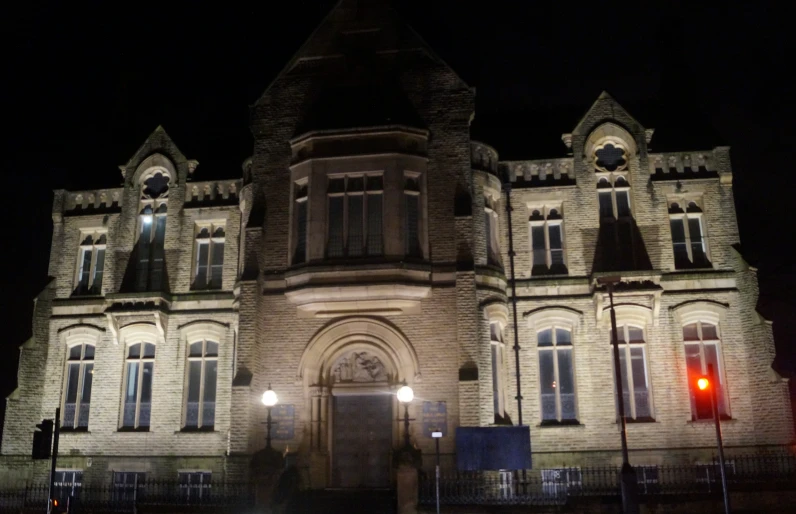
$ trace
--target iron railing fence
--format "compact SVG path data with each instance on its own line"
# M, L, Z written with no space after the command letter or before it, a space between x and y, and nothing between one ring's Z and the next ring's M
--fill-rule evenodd
M440 504L447 505L483 504L488 505L514 504L533 505L558 505L566 503L570 498L620 496L619 467L609 466L569 467L525 470L507 471L454 472L441 473L439 488ZM719 462L715 459L704 463L679 465L635 466L639 494L648 497L663 495L701 495L720 494L722 485ZM796 456L788 454L732 456L726 460L728 487L733 490L796 489ZM436 485L434 472L421 474L419 495L421 504L434 504L436 500Z
M223 511L242 511L254 505L256 484L243 482L235 483L188 484L177 481L147 481L137 484L105 484L99 485L87 484L66 488L57 486L54 495L62 505L72 502L72 513L115 512L125 513L158 511L158 507L169 507L171 512L181 510L216 512ZM36 482L11 486L0 486L0 512L43 512L47 505L49 489L48 484Z

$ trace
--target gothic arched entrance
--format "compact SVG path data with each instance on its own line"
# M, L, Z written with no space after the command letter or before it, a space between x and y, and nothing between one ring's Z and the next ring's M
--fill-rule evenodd
M390 483L390 454L399 437L398 406L394 391L405 382L411 384L419 377L417 356L407 339L394 327L380 320L371 318L349 318L332 324L319 332L309 344L301 360L299 374L306 387L311 425L311 462L317 476L325 468L323 483L333 487L349 488L360 487L388 487Z

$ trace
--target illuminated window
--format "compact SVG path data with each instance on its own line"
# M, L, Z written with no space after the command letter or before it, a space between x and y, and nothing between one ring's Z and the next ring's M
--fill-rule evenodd
M684 325L683 330L683 336L690 394L692 419L696 420L713 418L710 401L699 401L706 395L697 395L695 382L700 376L708 375L708 366L712 364L714 372L716 391L719 414L724 417L729 417L724 379L722 371L720 353L720 342L718 326L710 323L700 321Z
M542 421L544 423L576 422L577 417L571 331L565 328L554 326L537 332L537 345L538 349Z
M496 266L501 266L499 239L498 217L497 210L497 201L485 195L484 221L485 229L485 236L487 251L487 263Z
M532 275L549 274L566 274L563 226L563 220L560 207L541 207L538 209L534 209L529 219L530 234L532 253Z
M211 341L202 340L190 344L189 348L187 378L187 397L185 415L185 428L195 428L212 429L214 425L216 400L216 394L218 367L218 343Z
M92 231L81 233L81 240L78 257L78 263L76 281L75 294L102 294L102 288L104 273L104 269L107 235L103 232Z
M69 347L68 351L63 415L62 427L66 429L80 429L87 430L89 419L90 405L94 368L94 361L95 346L85 343Z
M126 362L125 384L123 398L122 428L148 430L150 423L152 392L152 382L154 369L155 345L150 343L136 343L129 346Z
M142 181L139 215L139 238L137 248L136 286L138 291L158 291L163 287L164 269L164 250L167 206L170 176L161 171L156 171Z
M691 201L684 210L680 203L674 202L669 207L670 226L675 264L675 268L710 267L710 263L707 254L707 240L705 236L702 211L695 201Z
M498 322L490 322L490 329L491 354L492 370L493 410L495 415L502 418L505 414L505 391L504 376L503 372L505 364L504 357L504 345L502 329Z
M648 371L646 359L646 346L644 338L644 330L639 327L628 325L619 325L618 330L618 336L621 376L625 417L632 420L652 420L652 406Z
M194 276L193 289L221 289L222 285L225 238L225 224L209 224L196 227L194 262Z

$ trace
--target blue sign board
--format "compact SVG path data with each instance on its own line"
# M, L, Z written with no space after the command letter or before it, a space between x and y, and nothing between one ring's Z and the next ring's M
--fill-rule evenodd
M532 467L531 460L530 430L528 426L497 426L493 427L456 427L456 443L457 469L464 471L491 470L507 470L528 469Z
M282 404L273 407L271 412L272 416L272 436L274 440L289 440L294 438L294 405Z
M437 402L431 401L423 401L422 419L423 433L426 437L432 437L432 432L442 432L443 437L447 435L447 409L446 402L442 401Z

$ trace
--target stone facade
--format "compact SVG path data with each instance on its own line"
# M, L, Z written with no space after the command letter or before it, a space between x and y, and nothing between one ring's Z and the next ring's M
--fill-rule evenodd
M713 425L692 419L683 326L716 326L719 370L725 389L725 442L730 449L757 452L794 442L786 382L770 368L775 353L770 323L756 313L756 273L739 255L728 148L664 155L647 152L652 135L607 94L602 94L572 132L562 137L570 156L552 160L501 161L496 147L470 140L475 93L381 2L340 2L250 110L254 147L240 180L192 182L197 162L187 159L160 127L121 169L125 184L120 189L55 193L50 283L36 300L32 338L21 347L19 387L9 398L2 445L4 468L19 476L44 472L29 461L33 426L67 403L71 348L93 345L92 387L87 425L61 432L61 468L83 470L85 479L108 479L112 471L139 471L173 479L178 471L206 471L235 480L246 477L251 456L265 445L265 411L259 397L271 385L282 405L293 406L293 429L279 432L274 448L295 454L312 487L341 484L342 433L368 420L334 418L336 396L392 394L403 383L413 387L416 399L408 407L411 441L429 455L434 441L423 432L423 402L447 402L447 432L441 452L453 455L455 427L518 423L517 394L522 393L522 423L529 426L536 468L616 463L620 460L607 294L596 279L613 274L622 277L615 295L618 323L641 331L641 368L626 368L646 381L628 431L633 464L705 461L713 452ZM557 400L555 420L542 409L540 333L551 327L568 331L574 398ZM196 341L218 342L215 396L204 428L190 422L191 361ZM130 427L124 399L131 386L130 347L154 343L150 407L133 407L135 420ZM81 289L87 235L105 248L101 288ZM165 217L162 250L141 250L145 223L158 224ZM403 441L403 408L392 396L392 446ZM201 229L224 250L202 268ZM669 220L700 219L683 247ZM152 185L155 176L168 178L167 196ZM512 300L512 260L516 291L516 312ZM514 351L516 313L519 366ZM549 230L559 226L560 245Z

